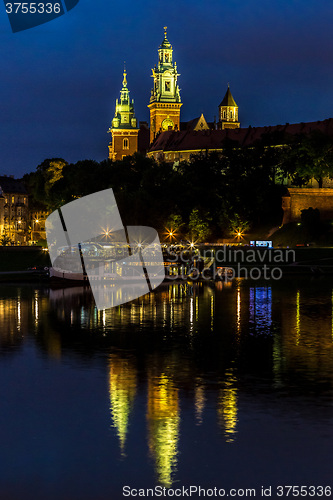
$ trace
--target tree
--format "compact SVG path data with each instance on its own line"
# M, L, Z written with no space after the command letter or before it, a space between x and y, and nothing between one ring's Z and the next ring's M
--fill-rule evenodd
M0 237L0 243L2 246L6 246L11 244L11 240L9 236L5 234Z
M208 212L202 210L198 208L194 208L191 213L189 217L189 235L192 240L199 242L206 241L210 234L211 233L210 224L212 220Z
M307 135L303 134L298 136L285 152L285 156L284 163L286 170L294 185L301 186L307 184L312 177L318 182L319 189L323 186L323 179L326 177L333 178L333 142L331 138L322 132L316 130Z

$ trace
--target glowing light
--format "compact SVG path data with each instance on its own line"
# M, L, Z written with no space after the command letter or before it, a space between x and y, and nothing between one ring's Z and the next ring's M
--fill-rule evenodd
M234 236L236 236L238 240L243 238L244 232L241 228L238 228L234 229Z
M175 230L172 228L166 228L166 232L163 234L165 234L168 239L169 237L170 242L174 239L175 239L177 234Z
M39 223L39 219L37 219L36 218L35 223Z

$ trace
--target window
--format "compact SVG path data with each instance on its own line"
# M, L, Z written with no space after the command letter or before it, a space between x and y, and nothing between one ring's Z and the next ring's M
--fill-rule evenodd
M165 91L170 91L170 87L171 87L170 81L166 81L165 84Z
M16 197L12 196L11 203L14 204L15 202L15 198Z
M123 149L129 149L129 141L126 137L124 140L123 138Z
M226 116L226 111L224 111L223 113L223 117L225 120Z
M167 52L165 55L165 62L167 62L168 64L169 60L169 55Z
M230 116L231 120L233 117L233 113L234 112L230 111Z

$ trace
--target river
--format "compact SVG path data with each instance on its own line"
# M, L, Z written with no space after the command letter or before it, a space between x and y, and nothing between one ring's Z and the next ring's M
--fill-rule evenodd
M249 281L236 279L229 283L163 284L153 293L113 309L97 311L91 293L82 287L52 289L33 285L1 285L0 290L0 444L0 498L7 500L116 500L123 498L123 488L154 488L156 484L166 488L198 487L243 490L254 488L259 499L262 486L276 492L280 485L332 486L333 403L333 293L331 281L324 278L297 277L268 282Z

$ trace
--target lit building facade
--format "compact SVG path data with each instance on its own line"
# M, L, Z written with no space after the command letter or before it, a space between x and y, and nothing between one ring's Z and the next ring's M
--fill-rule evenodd
M227 128L232 129L240 127L240 123L238 120L238 107L231 93L229 85L227 91L222 101L219 106L219 127L223 130Z
M150 102L148 106L150 110L150 142L153 142L156 136L160 132L170 130L180 130L180 109L182 105L181 101L179 88L177 82L178 74L176 62L173 62L173 49L171 44L167 38L167 32L165 26L164 38L162 43L158 50L158 64L152 69L153 85L151 92Z
M134 153L138 151L138 134L139 130L137 126L137 121L134 110L134 99L131 100L129 94L129 90L127 86L127 75L126 70L124 70L122 88L120 94L120 100L116 99L115 113L110 130L111 135L111 141L109 145L109 160L122 160L124 157L133 155Z
M0 236L2 241L1 244L7 244L24 245L28 244L29 238L29 219L28 198L28 194L24 185L20 180L16 179L12 176L0 176Z

